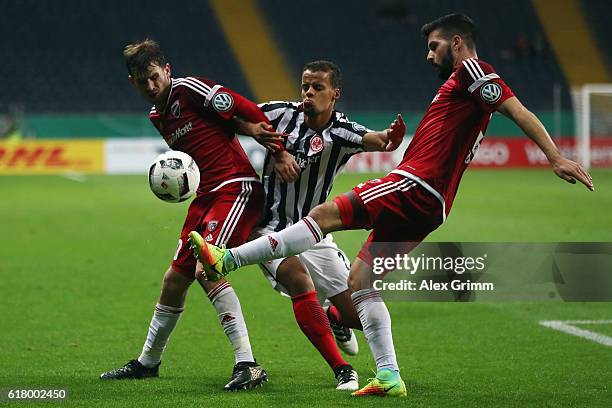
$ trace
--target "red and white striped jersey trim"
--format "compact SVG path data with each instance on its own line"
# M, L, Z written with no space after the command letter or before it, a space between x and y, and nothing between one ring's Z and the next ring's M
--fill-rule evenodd
M401 175L417 183L424 188L435 197L436 197L441 204L442 208L442 222L445 222L446 218L445 201L444 197L430 185L419 177L408 172L404 170L396 169L390 172L392 173Z
M481 67L476 59L472 58L461 61L468 73L474 82L469 86L468 90L471 94L475 90L481 85L485 83L490 80L500 78L496 73L485 74Z
M173 89L179 86L183 86L188 88L196 92L201 95L205 98L208 97L211 91L211 87L199 80L195 78L191 77L187 77L185 78L179 78L173 79L172 86Z
M217 191L226 185L231 183L248 181L252 181L260 183L261 181L256 177L237 177L239 178L235 178L227 180L223 182L211 190L211 192L213 192Z
M396 191L402 191L404 192L409 190L417 184L413 181L408 179L403 179L397 182L387 182L368 190L362 192L358 195L362 200L364 204L366 204L371 201L379 198Z
M231 208L216 240L214 244L215 246L225 245L231 237L245 209L252 192L252 181L242 181L242 190L236 199Z
M470 58L463 61L462 62L467 71L474 81L475 81L484 76L486 76L485 75L482 69L478 63L474 58Z

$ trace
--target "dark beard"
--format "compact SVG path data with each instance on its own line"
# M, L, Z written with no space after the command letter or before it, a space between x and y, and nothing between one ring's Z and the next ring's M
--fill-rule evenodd
M311 107L303 107L304 113L306 116L310 116L312 117L316 116L316 112L314 106L309 106Z
M450 48L449 48L447 53L444 57L440 65L436 64L435 65L438 69L438 77L445 81L449 78L452 73L453 69L453 59L452 54Z

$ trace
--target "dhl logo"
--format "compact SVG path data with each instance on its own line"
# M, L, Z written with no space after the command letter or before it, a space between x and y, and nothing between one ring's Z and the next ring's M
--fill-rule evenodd
M0 173L21 174L46 173L53 173L70 171L89 172L101 172L103 168L103 146L102 141L95 141L46 142L30 142L14 143L10 142L0 143Z
M48 148L44 147L30 148L23 147L12 150L3 148L0 147L0 166L11 167L21 166L32 167L38 165L42 165L46 167L64 167L69 166L71 162L65 158L65 149L62 147L56 147Z

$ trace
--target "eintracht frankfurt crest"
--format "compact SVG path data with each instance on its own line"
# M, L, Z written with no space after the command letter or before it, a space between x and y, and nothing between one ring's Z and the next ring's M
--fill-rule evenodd
M318 135L316 135L311 139L310 144L310 149L313 153L317 153L323 150L324 144L322 137Z

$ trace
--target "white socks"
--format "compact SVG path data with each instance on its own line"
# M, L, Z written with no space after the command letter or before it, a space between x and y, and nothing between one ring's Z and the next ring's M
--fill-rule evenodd
M360 320L362 324L364 334L376 362L377 372L385 368L399 371L393 343L391 327L391 319L388 311L378 291L374 289L364 289L354 292L351 296Z
M273 259L286 257L298 254L307 250L322 240L323 236L321 230L315 221L310 217L305 217L295 224L281 231L267 235L246 243L230 250L235 260L238 267L251 264L256 264Z
M142 352L138 360L144 366L150 368L155 366L161 361L161 357L169 338L179 319L181 314L184 309L158 304L156 305L147 336Z
M234 290L228 282L222 282L211 290L208 294L208 296L216 310L220 322L226 335L233 347L236 363L241 362L254 362L253 356L246 325L242 312L239 300Z
M224 331L233 347L236 362L253 362L254 360L246 326L238 297L228 282L223 282L209 292L208 296L216 310L220 322ZM155 366L161 361L161 357L169 338L177 323L184 308L179 308L158 304L156 306L143 349L138 361L144 366L150 368Z

